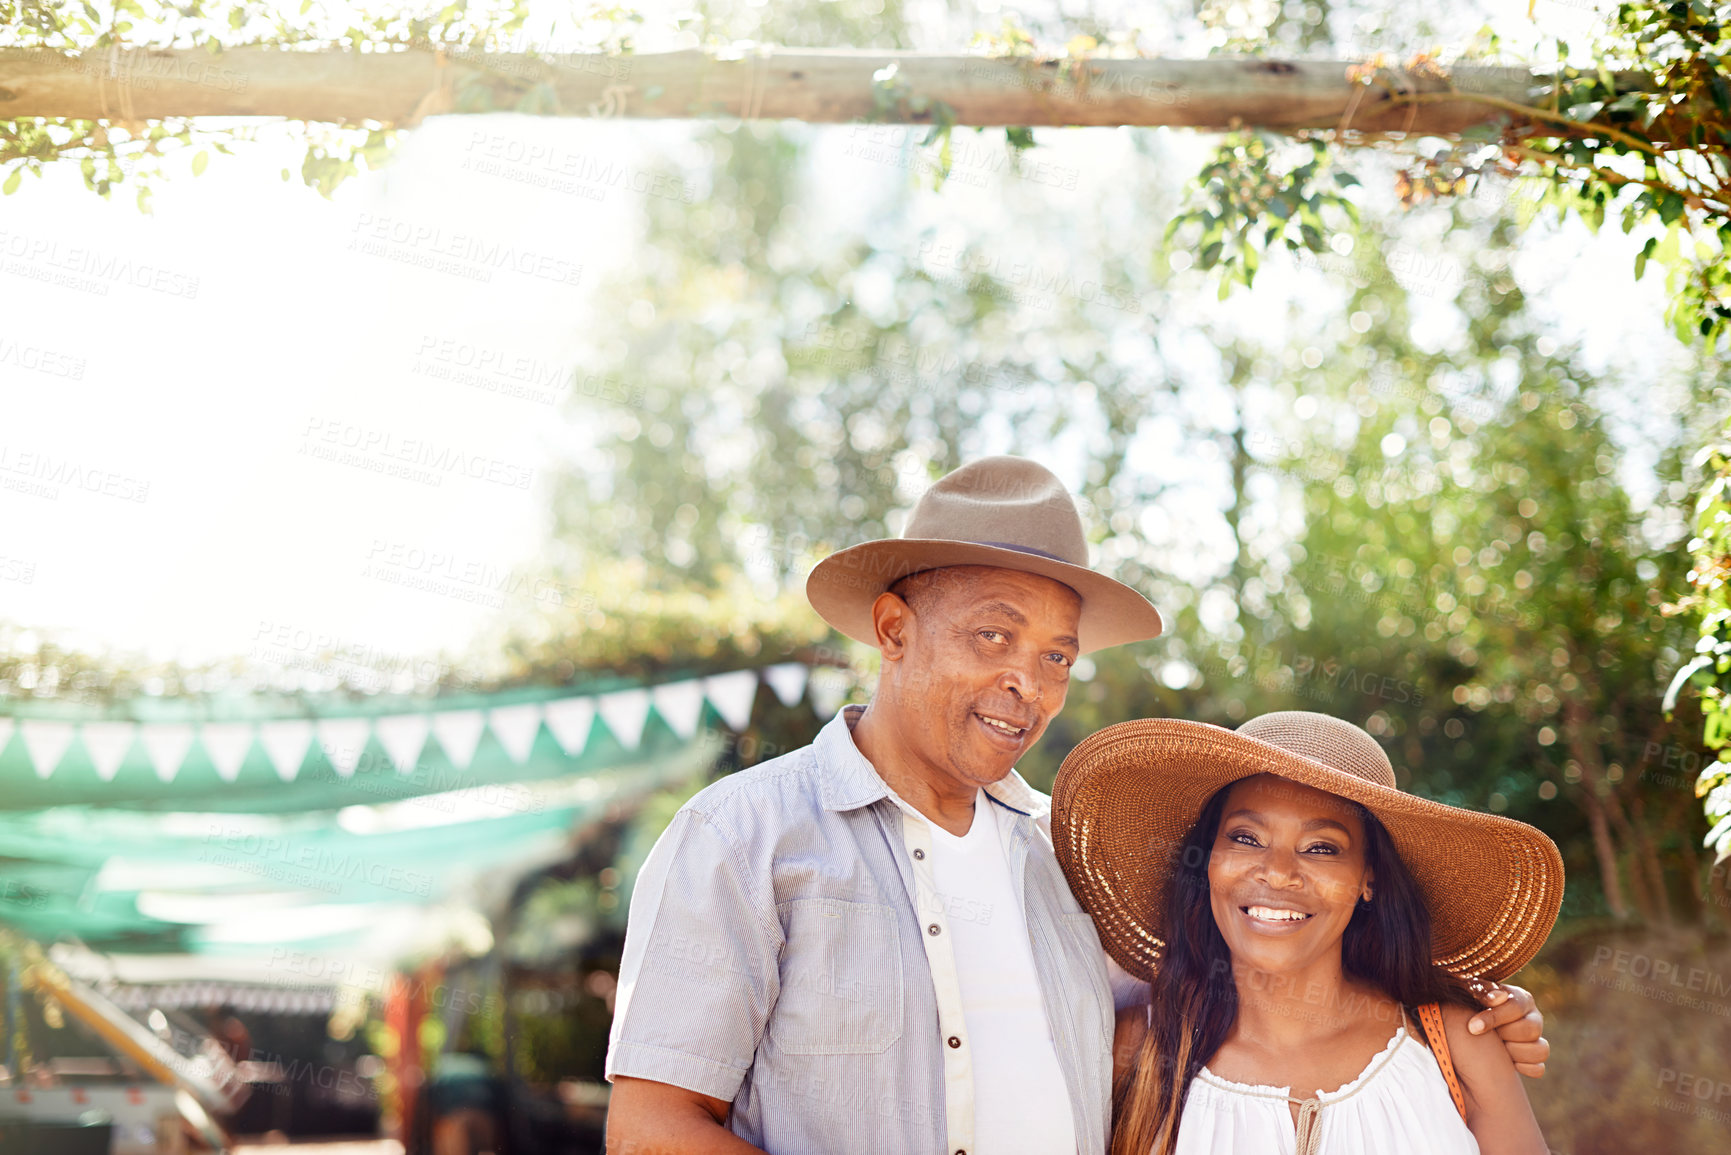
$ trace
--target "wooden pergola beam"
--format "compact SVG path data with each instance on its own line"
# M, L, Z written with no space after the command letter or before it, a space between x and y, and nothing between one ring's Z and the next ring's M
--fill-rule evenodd
M247 47L214 55L202 50L129 50L72 55L44 49L0 49L0 118L41 117L131 121L183 117L279 117L314 121L399 123L439 112L532 110L542 114L598 117L795 119L815 123L931 121L934 101L948 106L957 124L969 126L1158 125L1218 130L1247 126L1283 131L1348 127L1374 133L1452 134L1509 113L1475 95L1524 106L1536 79L1523 69L1460 66L1449 77L1385 70L1371 86L1353 81L1350 62L1217 57L1197 60L1108 59L1073 62L847 50L767 50L731 59L696 51L635 55L532 55L429 51L291 51ZM896 80L890 87L874 82L893 64Z

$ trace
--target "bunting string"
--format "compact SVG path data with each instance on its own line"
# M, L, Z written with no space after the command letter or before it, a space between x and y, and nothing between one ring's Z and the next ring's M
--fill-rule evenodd
M149 722L0 717L0 756L17 741L39 780L87 766L102 782L110 782L130 759L145 765L165 784L174 782L188 761L208 760L224 783L233 783L256 746L282 781L294 781L315 750L346 780L364 765L370 747L379 762L406 776L436 746L457 769L466 769L489 734L514 765L551 753L578 758L601 731L626 750L638 749L651 713L680 739L691 740L702 724L706 707L724 725L738 732L748 728L762 686L785 708L806 700L821 717L833 714L847 694L847 681L839 669L813 672L800 662L607 692L500 706L364 715L225 722ZM552 738L549 747L539 745L543 724Z

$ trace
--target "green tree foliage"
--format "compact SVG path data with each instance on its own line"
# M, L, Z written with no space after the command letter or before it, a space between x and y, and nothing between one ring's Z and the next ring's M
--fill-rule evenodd
M1676 545L1682 450L1694 428L1678 421L1657 465L1664 486L1656 508L1642 508L1629 500L1602 402L1622 387L1598 378L1542 336L1502 266L1513 228L1504 220L1478 231L1459 221L1458 252L1491 268L1462 282L1456 302L1469 321L1461 348L1423 349L1411 339L1406 304L1374 230L1356 234L1354 292L1337 325L1271 357L1257 371L1293 388L1292 411L1273 420L1251 416L1243 468L1253 492L1272 479L1302 509L1301 530L1283 547L1258 556L1253 533L1239 536L1247 551L1223 585L1235 593L1241 635L1192 638L1193 675L1178 693L1118 679L1121 662L1106 663L1060 721L1064 746L1101 724L1139 713L1171 713L1233 722L1268 709L1321 709L1361 721L1384 738L1409 787L1448 801L1506 812L1541 825L1561 843L1570 862L1570 912L1671 922L1725 906L1723 882L1710 885L1695 850L1700 827L1682 769L1701 757L1689 731L1662 716L1659 693L1687 640L1687 629L1659 604L1685 563Z
M1107 456L1119 455L1151 400L1125 387L1132 370L1109 355L1108 333L1143 326L1145 276L1129 261L1105 252L1097 279L1085 280L1059 262L1038 270L984 240L951 246L902 218L903 200L885 209L869 228L847 227L836 236L810 192L812 132L742 126L702 134L714 168L695 175L708 193L699 209L669 202L648 204L645 240L630 275L601 295L611 314L596 326L595 362L645 400L638 411L618 410L602 426L593 468L574 470L555 507L560 525L580 547L598 542L599 553L644 558L649 583L713 588L744 571L760 579L802 575L816 557L853 541L894 532L891 514L986 441L968 432L989 418L1025 445L1064 433L1072 419L1035 381L1074 391L1078 418L1098 406L1114 415ZM894 129L883 154L912 165L923 156L906 130ZM848 131L853 139L873 140L864 128Z
M1711 347L1731 325L1731 64L1731 4L1692 0L1640 0L1620 4L1586 69L1563 64L1535 93L1531 109L1474 93L1463 94L1507 111L1510 122L1465 134L1448 148L1421 156L1406 176L1411 194L1454 190L1487 173L1539 177L1547 190L1543 201L1563 215L1576 215L1596 231L1610 214L1625 233L1652 232L1634 260L1637 280L1653 260L1667 268L1671 318L1681 339L1699 336ZM1376 86L1377 74L1366 71L1364 82Z
M1711 828L1704 841L1715 853L1716 866L1731 858L1731 586L1731 462L1731 444L1726 444L1729 431L1702 449L1697 459L1706 471L1693 522L1697 534L1688 542L1692 563L1686 579L1687 594L1673 607L1698 623L1693 658L1679 669L1664 699L1667 712L1675 708L1682 688L1693 687L1704 719L1703 741L1715 757L1699 773L1694 784Z
M1238 285L1251 285L1263 254L1278 244L1295 253L1301 249L1320 254L1327 251L1326 235L1357 220L1357 208L1342 192L1358 183L1356 176L1330 164L1330 151L1322 140L1308 140L1309 156L1290 166L1276 167L1269 154L1281 142L1261 133L1230 134L1197 176L1197 205L1172 218L1167 230L1168 239L1185 230L1187 246L1197 251L1196 263L1204 272L1220 267L1219 293L1223 300Z
M1150 359L1139 373L1114 364L1113 338L1134 331L1141 352L1168 350L1189 338L1186 302L1164 259L1122 268L1125 290L1145 305L1133 323L1078 307L1031 312L984 275L955 280L907 258L927 235L905 224L907 203L864 224L837 228L801 175L822 154L820 133L742 128L711 133L705 210L647 204L643 258L604 295L615 312L596 348L597 363L650 398L640 412L578 415L601 424L597 452L574 466L558 502L560 533L578 555L640 557L646 587L737 592L742 574L768 597L797 591L806 569L833 548L899 530L899 516L928 481L982 448L1049 451L1082 430L1084 495L1103 565L1153 594L1172 620L1167 637L1149 647L1103 653L1079 670L1069 704L1023 772L1046 785L1067 748L1093 729L1130 716L1176 714L1231 723L1268 708L1322 708L1369 724L1385 738L1415 790L1537 821L1561 841L1571 861L1571 913L1687 922L1703 908L1695 814L1674 767L1695 745L1659 714L1659 692L1687 639L1656 603L1680 565L1672 488L1650 508L1627 497L1605 407L1634 386L1593 374L1545 337L1505 267L1517 232L1511 215L1460 205L1434 262L1454 261L1468 276L1428 273L1465 320L1455 346L1423 348L1412 338L1400 217L1364 220L1324 268L1348 289L1337 319L1284 345L1233 332L1208 333L1215 366ZM1228 500L1213 513L1230 544L1218 568L1179 583L1194 543L1148 541L1146 516L1180 497L1132 457L1137 439L1210 392L1226 397L1229 415L1181 422L1184 455L1214 460ZM1180 191L1151 164L1146 186L1165 201L1132 240L1155 247ZM1689 423L1674 422L1661 452L1660 481L1676 483ZM906 348L957 352L905 373ZM870 286L881 273L896 289L881 305ZM1062 226L1027 204L1031 230ZM932 196L910 175L907 198Z
M1731 322L1731 43L1731 5L1694 0L1623 2L1594 48L1591 68L1562 63L1523 106L1459 89L1448 94L1501 107L1509 116L1450 142L1421 143L1397 181L1404 203L1483 190L1488 179L1527 180L1538 189L1532 204L1599 229L1609 213L1625 233L1649 233L1633 262L1637 280L1655 260L1667 270L1668 316L1681 340L1700 339L1711 352ZM1698 506L1689 595L1672 608L1693 610L1700 628L1695 659L1675 675L1660 718L1612 743L1602 708L1610 686L1621 694L1629 682L1600 672L1630 669L1639 652L1614 659L1586 632L1540 636L1506 629L1499 653L1539 658L1528 667L1512 662L1505 676L1538 685L1547 651L1570 684L1545 703L1563 725L1540 730L1570 753L1565 769L1588 818L1607 907L1618 916L1629 913L1628 894L1647 918L1670 919L1669 889L1653 829L1678 830L1669 794L1658 823L1644 822L1645 799L1622 797L1636 747L1637 782L1653 773L1669 782L1678 776L1647 763L1682 751L1667 728L1681 685L1692 683L1702 697L1706 745L1721 757L1698 776L1717 862L1731 855L1731 730L1722 719L1731 694L1731 652L1724 578L1731 541L1727 454L1715 441L1697 457L1708 472ZM1254 279L1260 254L1278 241L1322 251L1323 210L1331 196L1317 181L1327 149L1317 140L1312 165L1281 167L1254 137L1228 138L1195 184L1191 207L1172 227L1200 226L1200 267L1217 268L1221 296ZM1629 613L1587 613L1606 594L1615 605L1635 589L1675 589L1685 583L1679 566L1638 554L1646 573L1611 564L1613 555L1597 550L1584 571L1572 556L1564 572L1528 577L1569 600L1563 618L1626 638ZM1528 410L1554 405L1566 431L1598 427L1565 387L1548 401L1538 394ZM1530 462L1553 461L1567 434L1543 447L1512 445L1529 481L1539 477ZM1627 510L1598 509L1594 526L1623 528L1613 539L1626 546L1636 521ZM1375 60L1357 74L1370 87L1390 87L1384 66ZM1690 877L1698 878L1693 845L1685 839L1678 854ZM1707 376L1697 400L1722 407L1723 396ZM1419 56L1407 68L1447 77L1444 65ZM1317 216L1294 240L1288 230L1296 211ZM1575 503L1597 493L1600 481L1576 481ZM1573 479L1584 457L1552 471L1552 478ZM1595 468L1615 459L1607 443L1592 454ZM1660 573L1673 580L1669 587L1649 584ZM1662 621L1644 612L1646 623L1659 633ZM1496 39L1488 36L1482 48L1497 53Z
M1017 170L1019 150L1059 134L950 132L949 181L934 189L944 143L917 128L706 126L664 164L701 191L693 203L647 197L632 265L606 287L588 324L586 369L623 386L626 406L573 402L566 418L580 437L554 499L557 539L539 576L561 593L553 610L511 622L491 676L506 684L709 671L792 658L844 667L863 697L873 655L827 632L800 596L809 566L837 547L899 532L902 516L930 480L981 451L1025 451L1066 467L1077 485L1100 566L1152 595L1170 623L1164 639L1096 654L1078 668L1064 712L1020 769L1040 787L1086 733L1133 716L1182 716L1229 725L1267 709L1314 708L1366 725L1382 739L1408 789L1535 822L1559 842L1569 867L1565 914L1571 922L1724 923L1731 894L1696 851L1706 830L1692 790L1701 755L1689 701L1665 718L1660 690L1689 647L1692 619L1659 604L1683 582L1681 499L1687 446L1722 412L1722 365L1697 340L1691 381L1598 373L1550 339L1507 267L1529 213L1484 207L1509 171L1577 179L1535 155L1580 156L1574 136L1526 137L1520 167L1488 140L1405 162L1408 214L1382 212L1374 196L1396 173L1354 158L1362 188L1341 180L1343 153L1240 134L1191 190L1160 133L1136 132L1110 178L1065 199ZM1560 1069L1535 1096L1553 1142L1568 1150L1691 1149L1706 1120L1647 1109L1657 1071L1711 1070L1712 1042L1678 1006L1660 1008L1537 968L1528 981L1553 1017ZM1715 747L1731 735L1731 593L1731 447L1705 462L1715 477L1696 522L1695 602L1710 634L1691 670ZM793 44L907 46L900 8L870 1L756 6L706 5L704 34ZM603 1026L592 997L577 1016L513 1014L519 1068L545 1080L593 1070ZM127 694L146 681L45 646L0 661L10 685ZM1231 231L1243 277L1297 274L1289 311L1260 330L1211 307ZM716 769L746 766L809 741L820 720L765 697ZM556 949L558 924L617 920L598 872L549 887L523 924ZM1678 255L1711 256L1688 216L1620 185L1604 208L1677 238ZM628 882L685 791L655 799L630 826L612 869ZM1639 446L1654 462L1629 464L1630 411L1670 386L1695 400ZM1718 844L1731 846L1731 760L1700 776ZM1268 43L1327 50L1328 5L1314 19L1281 17ZM901 180L885 198L832 207L839 165L869 184L887 168ZM945 211L983 171L1001 214L974 222ZM1447 341L1414 337L1440 309L1459 324ZM1440 240L1412 239L1442 213ZM1705 967L1688 946L1665 956ZM1200 240L1222 245L1212 271ZM486 1022L495 1054L507 1028ZM153 670L170 690L194 683Z
M1293 633L1287 679L1295 697L1335 698L1385 736L1417 787L1440 798L1511 813L1545 827L1569 850L1574 879L1596 876L1606 912L1669 924L1676 906L1692 918L1701 906L1690 800L1663 759L1689 739L1666 723L1657 701L1669 666L1687 641L1680 624L1660 613L1660 591L1682 565L1675 540L1655 539L1614 473L1619 453L1595 399L1604 387L1563 353L1542 354L1520 311L1481 284L1467 289L1480 355L1470 359L1406 352L1371 378L1420 402L1377 406L1349 442L1332 452L1309 438L1287 467L1307 474L1302 555L1282 616L1308 623ZM1442 380L1500 368L1512 384L1505 390L1436 391ZM1674 449L1660 467L1673 480L1680 472ZM1576 885L1574 913L1594 907ZM1558 814L1554 798L1576 809L1572 817Z
M1168 637L1144 651L1102 654L1077 677L1072 704L1026 771L1045 783L1068 745L1095 726L1134 714L1185 713L1229 722L1272 705L1308 703L1376 722L1404 753L1418 789L1544 818L1599 881L1580 907L1661 918L1692 908L1685 822L1647 763L1687 744L1641 705L1675 639L1650 596L1678 568L1601 465L1616 458L1598 396L1615 387L1541 345L1506 272L1482 264L1483 235L1456 249L1474 276L1456 288L1469 335L1458 349L1421 349L1413 342L1390 220L1361 221L1352 177L1323 143L1231 136L1185 205L1157 133L1139 133L1122 173L1132 188L1055 203L1016 174L1027 131L925 135L887 127L718 126L700 130L696 204L650 197L634 268L605 292L588 363L627 386L635 405L572 410L590 440L555 495L559 541L542 574L563 592L553 612L513 622L487 684L704 671L794 654L870 675L870 660L828 638L798 596L805 571L833 548L899 531L901 514L933 478L983 450L1057 451L1075 463L1101 564L1154 596L1172 619ZM1518 129L1519 149L1471 140L1408 165L1406 192L1474 192L1501 173L1550 174L1558 191L1595 179L1628 228L1661 223L1681 254L1719 202L1702 193L1676 207L1652 182L1616 183L1618 136L1643 117L1665 152L1653 172L1712 176L1714 140L1682 132L1686 110L1713 103L1717 33L1695 5L1624 5L1616 67L1658 61L1677 98L1667 111L1591 99L1613 74L1561 72L1554 119ZM264 16L251 5L181 5L147 36L126 24L138 2L95 11L14 3L12 40L96 51L114 43L373 43L519 48L525 8L506 2L384 12L334 33L312 11ZM1341 323L1281 346L1197 317L1184 264L1228 269L1219 287L1246 284L1273 251L1351 285ZM911 38L900 6L845 2L795 5L707 4L693 12L702 40L906 47ZM914 176L862 220L839 223L818 200L838 132ZM1027 237L950 227L930 215L926 174L951 168L989 170ZM105 674L51 648L10 658L9 683L101 693ZM1275 6L1261 45L1327 49L1333 8ZM1137 455L1154 428L1206 466L1212 506ZM342 175L343 152L311 147L305 178L328 191ZM1030 34L1007 25L994 51L1036 56ZM811 723L789 720L753 753L785 749ZM1092 52L1113 30L1085 27L1072 52ZM621 50L628 13L597 13ZM1412 603L1396 612L1381 604L1394 588Z
M1420 159L1407 174L1408 197L1458 189L1489 172L1536 176L1545 192L1541 201L1598 229L1609 214L1626 233L1649 233L1633 262L1637 280L1655 260L1666 269L1670 319L1680 339L1700 338L1711 350L1731 327L1731 59L1731 3L1643 1L1621 3L1605 37L1594 48L1594 68L1561 67L1539 102L1548 108L1496 133L1470 134L1451 147ZM1725 501L1726 464L1721 435L1700 452L1695 463L1706 471L1696 515L1697 536L1689 543L1694 567L1667 588L1690 591L1677 604L1692 611L1697 628L1696 659L1678 671L1663 706L1670 715L1682 684L1695 686L1705 720L1704 744L1731 759L1731 736L1722 714L1731 685L1722 576L1731 506ZM1731 854L1731 773L1722 759L1702 771L1696 786L1711 826L1706 841L1720 863ZM1702 397L1722 405L1723 395L1715 388Z

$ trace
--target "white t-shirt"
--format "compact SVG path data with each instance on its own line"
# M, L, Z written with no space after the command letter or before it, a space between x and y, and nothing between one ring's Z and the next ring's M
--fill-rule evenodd
M1071 1102L1051 1038L1034 966L1025 919L1010 871L1002 822L1011 814L982 793L976 795L974 819L967 834L959 838L931 823L933 867L937 890L946 912L970 1044L975 1104L973 1155L1069 1155L1077 1150Z

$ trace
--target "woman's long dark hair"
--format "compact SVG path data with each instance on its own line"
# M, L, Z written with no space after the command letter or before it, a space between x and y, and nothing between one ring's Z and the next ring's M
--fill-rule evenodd
M1151 985L1149 1027L1124 1074L1114 1085L1111 1155L1173 1155L1183 1106L1192 1079L1227 1039L1239 1009L1230 952L1214 920L1207 870L1230 784L1213 794L1178 848L1172 880L1165 897L1166 947ZM1401 860L1386 829L1367 809L1357 806L1365 832L1366 863L1375 875L1374 902L1357 906L1342 937L1342 963L1346 975L1372 985L1407 1008L1440 1001L1478 1007L1462 982L1432 963L1431 917L1419 888Z

